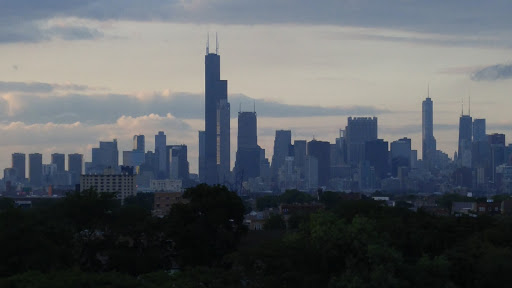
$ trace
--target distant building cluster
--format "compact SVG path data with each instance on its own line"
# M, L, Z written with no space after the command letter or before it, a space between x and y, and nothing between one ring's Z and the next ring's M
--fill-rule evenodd
M348 117L346 126L339 131L339 137L326 141L314 139L293 139L291 130L276 128L272 157L267 159L265 150L258 145L256 107L250 111L239 110L235 165L232 170L230 155L230 104L228 100L228 82L220 78L220 56L217 48L213 54L207 45L205 60L205 127L198 135L198 175L189 173L188 150L187 145L168 145L164 131L159 131L155 137L155 145L152 152L145 148L145 135L133 135L133 150L123 151L120 164L117 140L99 142L99 146L92 149L92 160L86 163L82 154L68 154L66 167L66 155L58 153L51 154L51 163L43 164L42 155L38 153L28 154L28 170L26 153L12 153L12 166L4 170L3 187L6 195L50 194L63 190L94 188L101 192L118 192L121 199L139 192L180 192L185 188L200 183L225 185L241 194L253 192L269 192L280 193L290 189L305 191L315 191L322 189L341 191L373 192L377 190L390 191L418 191L426 193L459 191L464 190L487 194L512 193L512 145L506 145L504 133L486 134L486 119L474 119L463 111L459 121L458 149L452 160L447 154L437 149L434 133L434 108L430 94L422 103L422 157L418 160L418 151L412 149L412 140L406 137L389 142L379 138L378 117Z

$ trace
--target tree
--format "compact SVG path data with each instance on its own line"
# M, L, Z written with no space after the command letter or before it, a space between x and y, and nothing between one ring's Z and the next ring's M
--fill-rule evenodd
M243 224L243 218L245 209L242 201L235 193L230 191L224 186L210 186L203 184L186 190L183 197L189 203L175 203L166 219L169 228L168 233L174 244L174 251L176 258L181 266L198 265L211 265L220 261L226 254L235 250L242 235L246 232L246 228Z

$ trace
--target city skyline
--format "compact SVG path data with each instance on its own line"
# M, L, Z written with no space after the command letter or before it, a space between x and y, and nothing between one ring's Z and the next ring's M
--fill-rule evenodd
M264 21L253 18L227 17L223 20L205 17L201 2L178 7L162 7L160 15L155 8L140 7L135 16L122 7L117 17L108 13L102 19L86 8L81 14L72 8L33 14L14 4L6 21L14 21L11 15L19 15L16 25L6 25L0 31L0 95L2 144L0 148L0 166L9 167L11 153L43 153L43 163L49 163L51 153L82 153L85 159L91 159L91 149L99 142L119 138L119 151L131 150L131 136L146 133L148 147L153 147L151 136L162 130L168 137L168 143L188 145L191 172L197 172L197 131L204 129L202 110L204 43L207 31L219 31L222 76L230 82L230 103L236 107L241 103L243 110L251 110L254 98L258 115L258 143L271 159L274 132L278 129L290 129L294 139L334 141L340 128L346 127L347 116L377 116L379 120L379 137L391 142L404 137L412 138L412 148L421 151L421 102L427 95L426 88L429 82L434 103L434 132L438 148L451 156L458 148L457 130L461 99L471 94L474 118L486 118L488 134L499 132L512 137L506 107L512 103L507 94L511 87L508 70L510 58L509 21L501 14L511 4L492 2L473 4L460 11L455 4L429 3L438 13L439 21L430 21L424 5L416 3L391 3L377 5L380 11L410 11L401 17L373 16L365 3L350 3L353 17L324 17L327 10L342 11L342 4L325 3L310 8L304 3L284 14L283 20L277 17L279 9L266 2L240 7L243 13L264 11L250 8L268 6L273 13ZM235 161L237 126L236 113L231 113L231 169ZM484 23L488 25L467 25L449 15L456 11L460 17L476 17L475 23ZM183 10L190 19L172 20L168 16ZM306 22L298 22L305 10L313 16ZM224 4L212 3L209 8L220 11ZM405 16L414 16L415 22Z

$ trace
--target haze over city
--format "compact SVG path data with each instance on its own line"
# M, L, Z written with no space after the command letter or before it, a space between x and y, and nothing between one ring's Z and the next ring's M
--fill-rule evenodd
M431 1L427 4L405 1L326 1L314 4L305 1L147 1L45 1L44 5L25 6L22 1L7 1L0 12L0 100L2 144L0 148L0 167L10 167L11 152L42 152L44 162L49 162L50 153L83 153L86 160L91 159L91 149L101 140L118 139L120 151L130 149L133 134L147 134L147 147L153 147L152 135L165 130L168 143L188 145L190 172L197 172L198 141L196 131L204 129L204 56L207 33L218 32L222 79L229 79L228 91L231 107L231 168L235 159L238 110L252 111L254 102L258 116L258 142L271 158L275 129L291 129L295 139L318 139L332 142L346 125L348 116L378 116L379 122L378 137L391 141L406 136L412 139L412 148L421 151L421 102L427 95L427 85L434 103L434 131L438 148L452 157L457 148L457 132L462 100L467 114L469 95L471 95L471 113L474 118L486 118L488 133L499 132L511 137L511 121L507 118L512 74L510 55L512 23L507 19L512 3L505 1L451 1Z

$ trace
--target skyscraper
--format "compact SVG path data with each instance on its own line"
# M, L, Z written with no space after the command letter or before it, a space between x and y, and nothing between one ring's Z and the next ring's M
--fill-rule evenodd
M137 151L140 152L145 153L145 136L143 135L134 135L133 138L133 151Z
M472 143L472 125L473 123L471 115L461 115L459 121L459 133L458 150L458 154L459 162L462 167L471 167L472 157L471 151Z
M199 146L198 165L199 179L201 183L205 183L206 181L206 173L207 175L206 168L206 159L205 152L206 154L205 141L205 135L206 137L205 131L199 131L198 134L199 142Z
M256 112L238 112L238 128L237 147L235 169L236 179L246 180L250 178L258 177L260 173L260 148L257 143L257 117Z
M12 154L12 166L10 166L16 170L16 175L17 181L24 181L26 177L26 155L23 153L16 153Z
M473 140L474 142L483 141L487 141L486 128L486 119L474 119L473 122Z
M54 154L51 154L51 164L55 164L57 168L57 172L64 172L65 170L65 154L56 153L52 153Z
M29 154L29 176L30 184L34 187L38 187L42 185L42 177L43 171L42 158L42 154L36 153L32 153L34 154Z
M218 53L218 41L215 53L209 53L209 42L207 45L205 59L205 152L206 174L206 183L211 184L223 183L226 181L230 171L230 105L227 98L227 80L220 80L220 57Z
M322 141L312 140L307 143L307 155L312 156L317 159L318 179L318 186L326 186L329 184L330 176L330 143L326 141Z
M189 179L189 165L187 153L187 145L167 145L167 159L170 159L167 161L168 165L169 177L167 178L174 179L179 179L185 181Z
M80 175L82 174L83 160L83 155L81 154L68 154L68 170L71 175L71 183L74 184L79 184L80 182Z
M364 156L365 148L364 149L365 142L370 141L377 140L378 135L377 122L377 117L349 117L347 123L345 131L345 135L347 144L348 163L353 165L357 165L364 160Z
M271 168L273 177L278 175L278 171L283 165L287 156L289 156L289 148L291 144L291 130L276 130L275 134L274 147L274 152L272 158Z
M113 139L113 142L100 141L99 146L100 147L92 148L92 161L90 169L87 172L87 164L86 167L86 173L103 173L104 169L109 168L118 169L119 163L119 154L117 142L117 139Z
M422 103L422 158L425 168L429 170L433 168L435 164L434 162L436 150L436 140L433 135L433 102L429 96Z
M156 178L168 178L165 176L166 168L166 136L163 131L159 131L157 135L155 135L155 151L156 157L158 164L158 177Z

